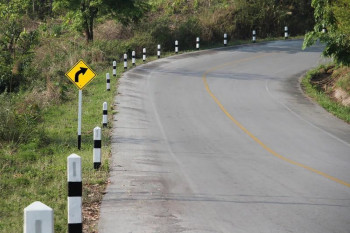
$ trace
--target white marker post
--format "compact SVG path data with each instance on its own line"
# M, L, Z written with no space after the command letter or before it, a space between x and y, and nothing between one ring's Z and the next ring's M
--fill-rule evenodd
M178 54L178 41L176 39L175 44L175 53Z
M108 119L108 109L107 102L104 102L103 105L103 120L102 118L103 127L107 127Z
M284 35L285 39L288 39L289 33L288 32L288 28L286 25L284 28Z
M196 39L196 49L199 50L200 44L199 45L200 39L198 36Z
M79 89L79 94L77 95L79 95L78 99L79 97L78 104L78 148L80 151L81 147L81 134L82 118L82 91L83 90Z
M108 73L106 73L106 90L109 91L110 91L110 74Z
M124 70L127 70L127 54L124 54Z
M324 23L322 26L322 33L326 33L327 31Z
M227 34L225 32L224 37L224 46L227 46Z
M135 51L132 51L132 65L135 66L136 64L136 57L135 59L136 54Z
M143 48L143 62L147 61L146 60L146 48Z
M93 157L94 169L99 169L101 165L101 144L102 146L101 140L102 136L101 135L101 128L99 127L95 127L94 130L93 141L94 139Z
M54 214L53 209L46 205L38 201L36 201L31 204L24 209L24 233L54 233Z
M75 154L71 154L67 159L67 169L68 191L68 233L82 233L82 182L81 161L81 157Z
M161 52L161 46L162 45L158 44L157 48L157 52L158 60L160 58Z
M117 62L115 61L113 61L113 76L116 76L117 72Z
M255 43L256 43L256 30L253 30L252 33L252 42Z

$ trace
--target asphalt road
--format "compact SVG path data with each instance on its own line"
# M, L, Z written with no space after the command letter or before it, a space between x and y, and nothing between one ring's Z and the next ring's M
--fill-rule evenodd
M120 80L119 93L116 98L118 113L115 117L112 149L111 180L102 204L99 233L136 232L232 232L239 233L272 232L280 233L284 232L311 233L350 232L350 125L338 120L302 94L298 79L305 71L323 62L320 56L322 48L318 45L305 51L300 50L302 41L283 41L204 51L174 56L137 67L126 73Z

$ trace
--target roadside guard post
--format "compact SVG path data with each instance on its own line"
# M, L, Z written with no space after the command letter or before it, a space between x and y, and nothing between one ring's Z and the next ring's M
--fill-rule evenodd
M78 148L80 151L81 147L81 138L82 106L82 89L86 86L95 78L96 74L83 60L79 60L65 75L79 90L78 111Z
M200 41L200 39L198 36L196 39L196 48L198 51L200 47L200 43L199 45Z
M109 91L110 91L110 74L108 73L106 73L106 90Z
M252 33L252 42L255 43L256 43L256 30L253 30Z
M159 59L161 55L161 46L162 45L158 44L157 49L157 55Z
M175 43L175 53L178 54L178 40L176 40Z
M67 169L68 191L68 233L82 233L82 180L81 161L81 157L75 154L71 154L67 159Z
M116 76L117 75L117 71L116 73L117 69L117 62L115 61L113 61L113 76Z
M146 48L143 48L143 62L147 61L146 60Z
M95 127L94 130L93 139L94 141L93 156L94 169L99 169L101 165L101 145L102 147L101 139L102 137L101 132L101 128L99 127Z
M124 70L127 70L127 54L124 54Z
M24 233L54 233L54 214L53 209L46 205L38 201L36 201L31 204L24 209Z
M227 33L225 33L224 36L224 46L227 46Z
M289 35L288 31L288 27L286 25L284 28L284 35L285 39L288 39Z
M135 66L136 64L136 55L135 51L132 51L132 65Z

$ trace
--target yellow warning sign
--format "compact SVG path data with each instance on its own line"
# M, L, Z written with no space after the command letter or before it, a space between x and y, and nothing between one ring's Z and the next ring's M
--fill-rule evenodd
M71 80L79 89L83 89L88 83L92 81L92 80L96 75L96 73L82 60L80 60L65 74L67 78Z

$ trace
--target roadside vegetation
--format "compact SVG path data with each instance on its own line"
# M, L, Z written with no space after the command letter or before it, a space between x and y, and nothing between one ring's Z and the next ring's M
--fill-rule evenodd
M304 48L312 45L318 41L326 45L323 54L324 56L332 58L333 62L332 64L325 66L324 65L308 73L302 82L303 87L307 94L313 98L322 106L327 110L350 124L350 36L350 7L350 2L347 0L327 1L321 0L313 0L312 3L314 10L315 25L313 30L306 34L304 42Z
M108 101L110 111L117 112L113 104L118 79L112 79L112 92L105 92L105 72L111 72L112 61L117 59L119 78L124 52L131 58L131 51L135 50L138 58L142 57L142 48L147 48L148 59L156 53L157 44L162 44L162 55L173 52L175 39L179 41L179 51L192 50L195 46L195 39L198 35L201 39L201 48L221 46L223 42L223 34L227 32L230 45L250 41L252 30L256 30L258 40L264 40L283 36L284 26L288 26L291 36L302 36L314 27L314 11L311 5L311 0L263 0L255 1L233 0L127 0L110 1L106 0L0 0L0 169L0 232L17 233L22 231L23 219L23 208L36 200L41 201L55 210L55 232L66 232L67 218L66 157L73 153L79 154L83 160L83 188L85 232L96 232L95 221L98 217L97 207L107 182L108 172L108 158L110 154L110 126L103 130L103 167L97 172L92 170L92 131L95 126L101 125L103 101ZM78 152L76 144L77 112L77 89L64 75L79 59L83 59L99 75L83 90L83 101L82 150Z

